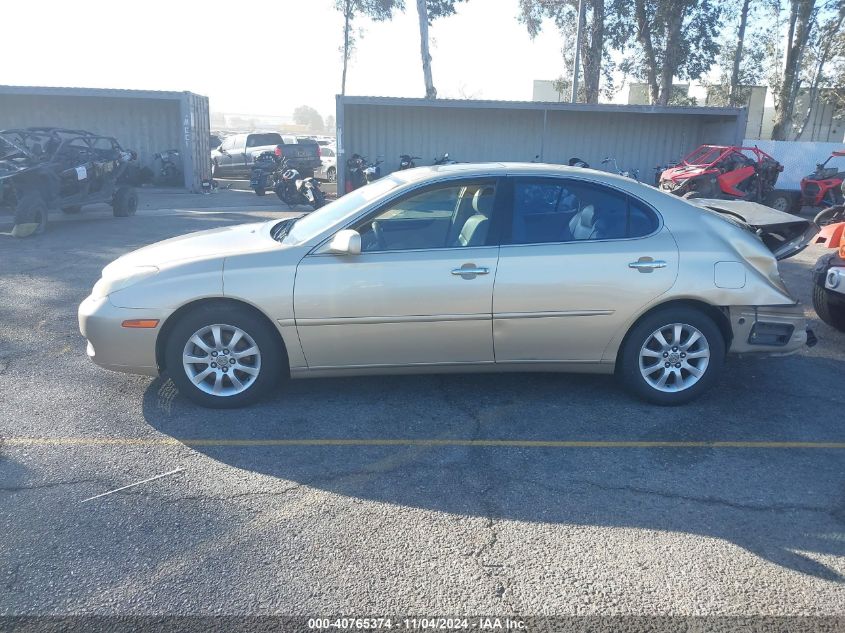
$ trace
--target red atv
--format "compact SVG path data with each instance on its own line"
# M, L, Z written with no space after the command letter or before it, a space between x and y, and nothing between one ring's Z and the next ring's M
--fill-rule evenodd
M818 207L829 207L843 204L843 198L842 187L845 180L845 160L839 166L827 167L827 165L832 159L841 157L845 159L845 150L833 152L824 162L816 165L816 171L801 180L802 205Z
M702 145L684 158L676 165L662 172L659 183L660 189L688 198L737 199L763 203L780 211L788 212L795 209L799 200L792 192L774 189L775 184L783 166L770 155L756 147Z

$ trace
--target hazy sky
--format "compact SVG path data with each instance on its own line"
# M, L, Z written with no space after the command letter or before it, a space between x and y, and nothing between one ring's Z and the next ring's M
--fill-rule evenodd
M0 68L0 84L176 90L188 90L209 96L212 111L289 115L297 105L309 104L325 115L334 113L334 96L340 89L342 21L331 0L253 0L249 2L210 0L144 0L140 2L41 0L3 2L3 50L27 52L7 58ZM533 42L517 19L517 0L470 0L459 6L457 15L437 21L431 29L434 80L439 96L531 100L533 79L553 79L561 75L561 38L552 24ZM415 97L424 95L414 0L406 0L407 10L390 22L381 24L360 20L354 25L366 29L349 68L346 94Z

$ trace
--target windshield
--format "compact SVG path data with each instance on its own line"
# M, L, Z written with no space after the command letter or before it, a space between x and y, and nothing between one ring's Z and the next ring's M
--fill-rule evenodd
M385 196L403 182L395 177L385 177L343 196L335 201L297 220L289 229L283 240L283 244L297 245L305 242L336 225L355 214L362 206Z

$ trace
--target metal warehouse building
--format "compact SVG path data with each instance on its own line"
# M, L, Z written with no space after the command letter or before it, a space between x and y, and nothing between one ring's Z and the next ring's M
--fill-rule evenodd
M602 158L615 157L622 168L639 170L642 181L652 182L654 167L679 158L701 144L742 144L746 124L746 110L742 108L667 107L652 106L463 100L435 100L371 97L338 96L336 101L338 133L338 177L344 177L343 161L356 152L372 160L384 158L383 174L398 169L399 156L406 153L424 158L417 165L428 165L445 152L459 162L532 161L566 164L574 155L601 169Z
M0 129L40 126L52 126L86 130L98 134L116 137L124 148L137 151L140 164L154 168L154 153L169 149L180 149L184 173L184 185L192 191L199 191L202 178L210 178L210 158L209 141L210 131L208 97L186 92L178 92L102 89L0 86Z

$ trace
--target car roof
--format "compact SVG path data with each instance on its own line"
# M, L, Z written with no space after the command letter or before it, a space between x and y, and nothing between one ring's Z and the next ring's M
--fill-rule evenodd
M600 170L556 164L524 162L490 162L486 163L459 163L455 164L423 166L412 169L393 173L413 174L412 180L420 180L429 177L453 175L457 177L520 175L559 177L569 176L601 180L607 182L622 183L628 185L635 183L632 179Z

